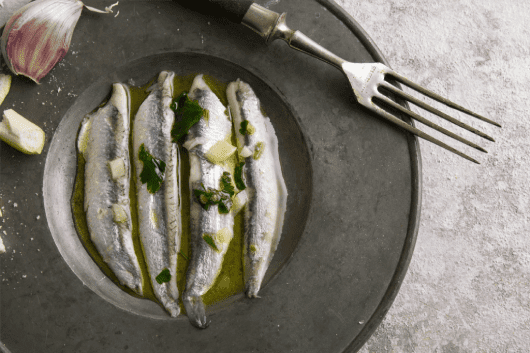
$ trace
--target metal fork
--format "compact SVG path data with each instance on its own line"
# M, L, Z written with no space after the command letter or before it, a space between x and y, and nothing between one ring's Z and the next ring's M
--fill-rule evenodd
M379 63L352 63L346 61L327 50L300 32L290 29L286 24L286 13L279 14L253 3L243 17L240 23L250 28L264 38L267 43L280 38L285 41L293 48L315 57L334 66L340 70L347 76L358 102L370 110L407 131L436 144L460 156L478 164L481 164L476 160L422 131L408 124L399 118L392 110L400 112L428 126L478 150L487 153L485 149L470 141L457 135L446 129L429 121L420 115L395 102L390 96L396 96L405 100L482 137L494 142L493 138L478 130L448 115L405 92L389 82L390 78L450 107L501 128L499 124L460 106L426 89L402 76L383 64Z

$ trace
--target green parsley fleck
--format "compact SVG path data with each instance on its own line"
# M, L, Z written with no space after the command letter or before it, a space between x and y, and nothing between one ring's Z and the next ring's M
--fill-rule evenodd
M220 252L220 251L216 245L214 240L211 234L205 233L204 233L202 237L206 243L212 247L215 251Z
M255 127L247 120L245 120L240 123L240 127L241 127L239 130L242 135L252 135L255 131Z
M161 271L159 275L155 278L157 282L157 283L161 284L166 283L170 281L171 277L170 271L166 268L165 269Z
M221 185L221 191L226 193L230 195L230 196L234 196L235 192L234 190L234 186L232 185L231 180L230 173L225 171L222 176L220 181Z
M179 252L181 256L182 256L187 260L189 261L189 259L182 251L182 250Z
M159 190L164 179L164 174L166 165L165 162L154 157L146 150L144 144L141 144L139 151L139 158L143 163L143 168L140 177L142 184L147 184L147 189L150 193L154 194Z
M208 210L210 205L217 205L219 213L224 214L228 214L232 205L232 197L235 193L234 188L231 183L230 174L226 171L221 178L221 190L218 190L209 188L207 189L202 185L202 189L193 189L193 193L199 202L205 210Z
M243 179L243 167L245 164L245 162L240 162L235 166L234 177L234 181L238 189L242 191L246 188L246 186Z
M185 135L189 133L190 128L198 122L203 116L208 120L208 110L203 109L198 103L198 101L189 99L188 94L184 92L171 102L170 108L175 112L175 122L172 129L171 134L174 143L178 141Z

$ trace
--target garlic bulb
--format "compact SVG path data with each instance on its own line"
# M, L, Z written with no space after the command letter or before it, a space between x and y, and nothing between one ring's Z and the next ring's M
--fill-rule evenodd
M38 83L67 53L74 29L84 7L92 11L103 13L112 13L112 9L117 3L105 9L105 11L86 6L80 0L36 0L21 8L13 14L5 26L0 43L3 56L8 66L13 73L26 76Z

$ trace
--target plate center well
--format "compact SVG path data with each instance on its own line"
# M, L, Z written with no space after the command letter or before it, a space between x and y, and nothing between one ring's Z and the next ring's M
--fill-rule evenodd
M44 201L49 226L55 242L61 254L70 267L82 282L107 301L127 311L152 318L171 319L164 310L153 301L132 296L117 286L94 261L85 248L75 228L71 202L77 168L77 153L75 147L77 132L84 116L96 108L108 95L114 82L133 82L137 85L145 84L162 70L174 71L178 76L187 76L203 73L225 83L240 79L250 84L260 99L263 108L271 120L279 140L279 150L282 170L289 195L281 241L264 280L264 289L271 279L290 259L303 232L308 215L311 201L312 181L311 160L305 139L293 111L279 92L252 73L238 65L213 56L191 53L165 53L137 59L94 83L81 94L63 118L53 138L46 162L44 178ZM242 291L207 307L210 313L229 307L232 302L243 299Z

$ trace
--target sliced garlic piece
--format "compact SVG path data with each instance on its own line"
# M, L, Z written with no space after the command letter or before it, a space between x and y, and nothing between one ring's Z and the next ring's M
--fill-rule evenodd
M124 160L121 158L117 158L113 160L108 162L108 165L111 173L112 179L116 181L117 180L122 177L125 176L126 173Z
M236 152L237 148L231 144L223 140L216 143L205 153L205 157L212 163L216 163L217 164L222 162L226 160Z
M248 195L246 190L244 190L240 192L233 198L232 211L234 215L235 215L240 212L247 203L248 201Z
M246 146L244 146L239 153L241 157L245 158L249 157L253 154L251 150Z
M216 233L215 238L216 242L222 244L229 244L234 235L232 230L226 227L221 229Z
M29 121L13 110L10 109L5 111L4 110L3 119L0 123L0 139L22 152L28 154L41 154L45 140L45 133L40 127Z
M125 211L125 210L121 204L113 204L112 207L113 214L113 218L114 222L119 223L123 223L127 221L127 215Z

